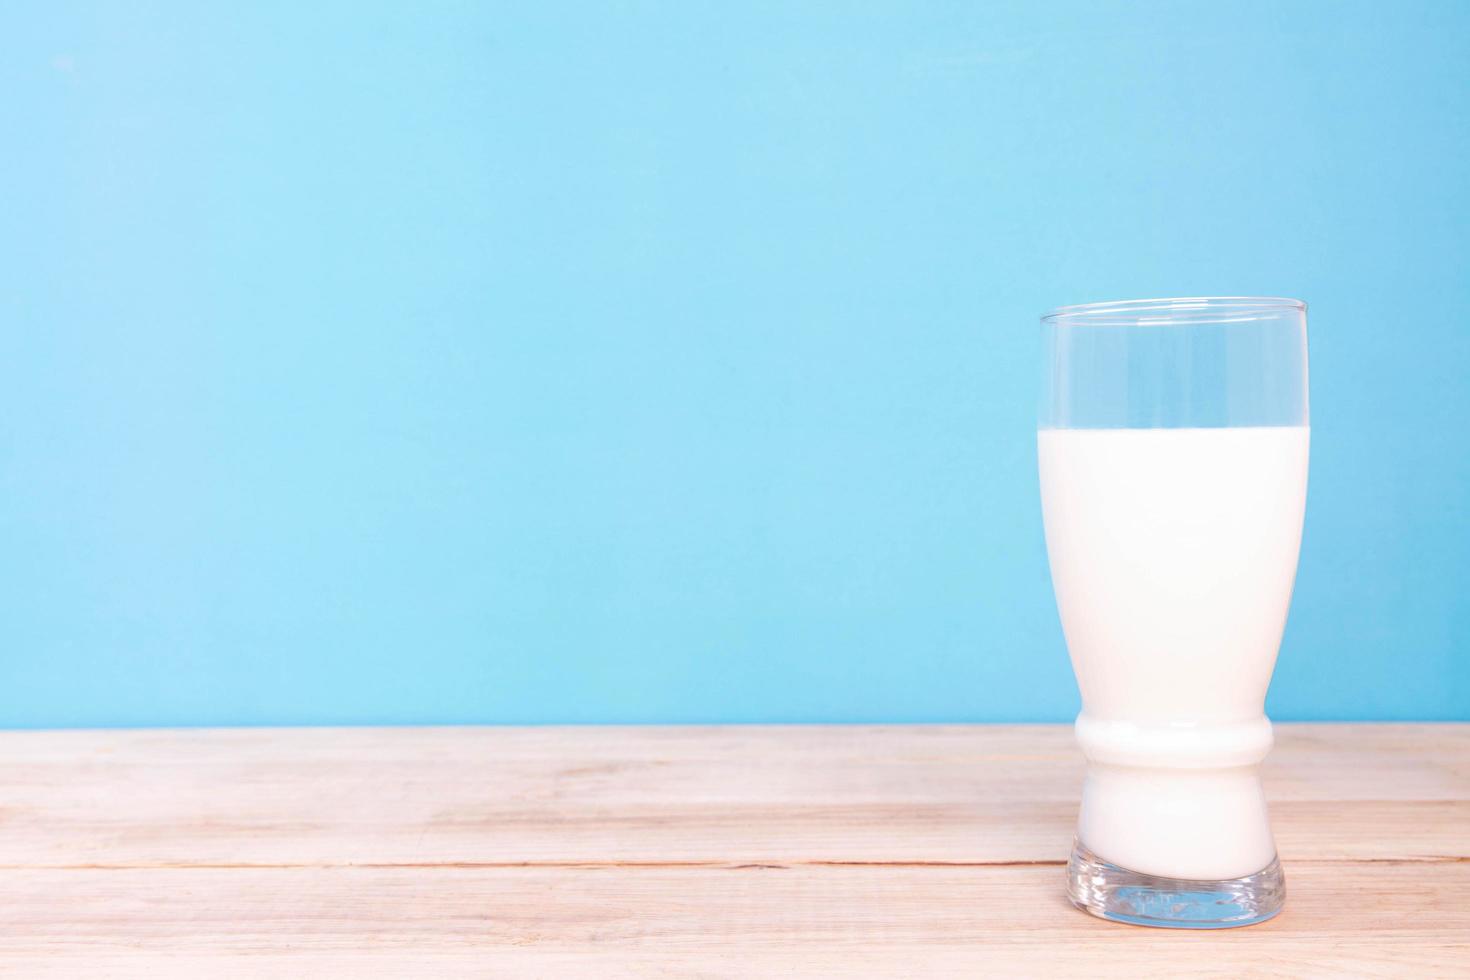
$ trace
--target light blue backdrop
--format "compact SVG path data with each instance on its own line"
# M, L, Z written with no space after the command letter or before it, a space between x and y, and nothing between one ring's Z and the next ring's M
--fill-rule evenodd
M1038 313L1060 303L1178 294L1285 294L1311 302L1314 437L1311 498L1297 594L1269 707L1277 718L1470 719L1470 272L1470 4L1363 3L669 4L32 4L0 14L0 724L12 726L264 723L1064 720L1078 707L1044 564L1033 446Z

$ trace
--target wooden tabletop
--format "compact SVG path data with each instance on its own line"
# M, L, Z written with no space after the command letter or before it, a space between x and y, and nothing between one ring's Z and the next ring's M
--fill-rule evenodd
M1067 726L313 729L0 733L0 975L51 976L714 976L993 975L1164 976L1470 976L1470 725L1281 725L1265 778L1289 893L1283 914L1250 929L1197 933L1145 929L1097 921L1067 904L1062 884L1083 768Z

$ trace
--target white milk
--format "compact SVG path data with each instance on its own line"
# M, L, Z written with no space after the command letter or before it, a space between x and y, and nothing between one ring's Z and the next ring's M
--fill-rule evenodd
M1084 703L1076 733L1090 764L1078 828L1080 840L1102 859L1133 871L1178 878L1221 879L1251 875L1271 863L1275 850L1255 769L1272 744L1263 704L1287 615L1297 561L1307 485L1309 427L1180 429L1043 430L1038 433L1039 468L1047 544L1058 607Z

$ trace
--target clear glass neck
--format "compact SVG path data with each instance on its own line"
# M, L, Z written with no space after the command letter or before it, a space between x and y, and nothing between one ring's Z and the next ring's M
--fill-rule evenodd
M1039 428L1169 428L1308 425L1306 305L1298 300L1269 297L1193 297L1112 302L1058 308L1042 317L1043 371L1038 421Z

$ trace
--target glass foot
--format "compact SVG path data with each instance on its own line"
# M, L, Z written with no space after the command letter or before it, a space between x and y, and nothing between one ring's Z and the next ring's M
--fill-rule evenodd
M1286 895L1284 877L1277 859L1259 872L1242 878L1212 881L1168 878L1137 873L1108 863L1087 849L1080 841L1075 841L1068 867L1068 896L1074 905L1100 918L1138 925L1174 928L1226 928L1252 925L1274 917L1281 909Z

